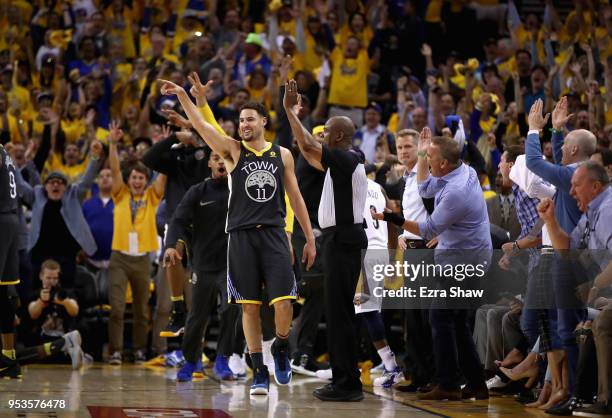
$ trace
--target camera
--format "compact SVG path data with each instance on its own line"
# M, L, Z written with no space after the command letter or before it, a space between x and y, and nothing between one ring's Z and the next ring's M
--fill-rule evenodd
M62 286L55 286L50 289L50 301L53 302L56 298L61 301L65 299L66 299L67 295L65 290L60 287Z

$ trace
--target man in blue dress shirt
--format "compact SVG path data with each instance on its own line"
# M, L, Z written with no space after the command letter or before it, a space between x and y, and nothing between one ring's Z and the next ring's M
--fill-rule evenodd
M529 170L556 187L558 193L554 196L555 208L555 215L561 227L569 235L580 219L581 213L576 201L570 193L572 176L580 162L588 160L596 150L596 137L589 131L581 129L571 131L564 139L563 132L568 120L574 115L568 115L567 97L562 97L552 112L552 137L554 164L543 159L539 137L539 133L547 124L550 115L542 116L543 101L537 100L532 107L528 118L529 130L526 142L526 163ZM577 324L586 319L586 310L575 297L576 280L581 278L573 276L571 261L556 256L553 266L553 284L557 306L557 332L568 359L569 373L569 390L571 394L575 382L578 359L578 351L574 331Z
M539 214L546 223L553 246L556 250L589 250L589 267L595 265L602 270L595 278L588 300L593 301L601 290L612 286L612 263L610 263L612 246L612 190L609 186L609 179L604 167L590 160L578 166L572 178L571 195L575 198L582 215L576 227L569 234L562 228L556 216L556 205L551 199L544 199L538 207ZM612 357L609 344L609 328L612 321L612 303L603 309L593 324L593 332L596 343L598 370L598 395L597 404L585 411L600 414L610 414L612 410L609 400L610 392L608 388ZM565 403L546 411L559 415L571 415L578 403L579 388L577 386L571 396Z
M437 237L438 243L435 253L435 264L444 265L488 263L492 248L488 212L476 171L462 162L460 145L453 139L445 137L431 137L431 131L426 127L421 134L418 148L417 179L420 195L424 198L435 198L434 212L423 223L405 219L402 228L421 237L427 241ZM417 395L421 400L434 400L487 399L488 395L483 368L477 353L467 320L467 310L431 308L430 313L437 385L429 392ZM460 373L466 378L467 384L464 389L460 390Z

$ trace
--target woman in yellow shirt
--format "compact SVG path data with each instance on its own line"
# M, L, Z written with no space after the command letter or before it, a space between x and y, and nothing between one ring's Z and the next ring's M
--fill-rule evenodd
M356 12L351 15L348 23L341 28L339 35L338 44L341 45L345 45L349 37L356 37L364 47L367 47L373 37L373 30L368 26L366 18L364 14L359 12Z
M329 105L363 108L367 105L367 78L370 67L367 51L361 47L358 39L354 37L350 37L343 48L336 47L332 53L330 58L331 64L331 75L330 90L328 100Z
M125 185L120 167L117 145L124 134L115 121L110 124L109 161L113 177L112 198L115 206L114 213L114 227L111 257L109 267L109 300L111 307L109 326L109 351L111 355L109 362L115 365L121 364L123 344L123 319L126 302L125 298L128 281L131 287L133 296L132 310L134 319L133 335L134 356L137 363L146 361L144 353L147 343L149 316L148 308L149 294L150 266L149 252L158 251L158 243L155 219L156 211L163 196L166 183L166 175L160 174L151 186L147 186L150 175L148 169L140 163L132 167Z

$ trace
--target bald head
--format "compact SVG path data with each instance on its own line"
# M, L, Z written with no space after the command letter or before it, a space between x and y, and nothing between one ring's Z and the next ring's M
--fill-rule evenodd
M577 129L570 132L566 137L562 148L563 156L562 163L566 165L587 160L595 153L597 146L597 139L593 133L584 129Z
M337 148L346 149L350 148L355 131L355 126L351 119L345 116L336 116L329 119L326 123L324 129L324 142L331 148Z

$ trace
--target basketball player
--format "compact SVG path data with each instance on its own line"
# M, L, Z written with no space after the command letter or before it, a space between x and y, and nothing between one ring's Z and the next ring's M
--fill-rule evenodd
M383 375L373 381L374 386L389 387L404 380L403 373L396 363L395 356L386 340L385 328L381 312L382 304L382 297L375 295L374 291L375 287L383 287L385 282L376 282L373 278L374 265L389 265L388 238L388 230L386 221L373 219L372 213L383 212L387 204L386 194L381 186L373 180L368 179L368 185L364 217L366 224L365 230L368 240L368 248L364 259L361 291L355 295L355 311L364 321L373 344L382 360L384 367Z
M0 356L0 377L21 378L21 372L16 356L14 345L14 336L15 306L11 298L17 297L13 286L19 284L19 268L18 245L19 241L18 198L16 176L16 169L11 158L4 147L0 144L0 230L2 234L0 241L0 330L2 346L2 352Z
M268 120L266 108L260 103L251 102L242 106L239 116L239 128L240 142L222 134L204 120L198 108L191 100L183 88L169 81L161 80L161 94L176 95L193 126L212 149L223 157L229 176L230 195L226 230L229 234L228 249L228 299L233 303L241 303L243 310L243 328L254 369L254 376L250 394L268 395L269 377L267 367L263 364L260 312L262 284L264 284L275 313L276 339L272 348L275 365L275 379L278 385L288 385L292 377L289 356L288 338L292 317L291 301L297 299L296 284L292 269L290 247L284 230L286 209L284 200L285 188L291 204L307 238L304 248L302 262L307 261L307 269L312 265L316 253L314 236L305 204L299 190L294 171L294 160L289 150L266 142L264 138L264 129Z

